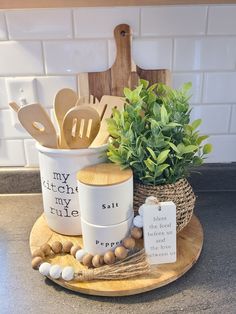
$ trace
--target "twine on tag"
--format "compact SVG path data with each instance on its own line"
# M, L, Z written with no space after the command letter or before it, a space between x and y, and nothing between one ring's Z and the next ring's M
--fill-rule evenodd
M98 268L92 269L83 270L74 275L76 276L73 278L78 281L106 280L116 280L125 279L141 275L146 274L150 271L150 266L147 259L144 249L130 255L125 259L121 261L116 262L115 264L103 266Z

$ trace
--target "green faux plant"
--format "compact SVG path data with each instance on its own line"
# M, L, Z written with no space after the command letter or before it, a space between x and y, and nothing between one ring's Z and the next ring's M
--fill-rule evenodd
M199 134L198 127L201 123L201 118L190 123L190 117L191 109L189 103L190 96L188 92L191 87L191 83L184 84L180 90L173 89L163 84L155 84L149 87L149 82L144 80L140 80L140 84L136 89L132 90L125 88L124 93L126 100L124 111L113 110L113 118L107 119L109 133L113 137L109 144L107 153L109 160L122 166L122 168L131 167L133 171L135 179L144 184L155 185L174 183L178 180L187 176L191 168L202 164L207 154L211 152L212 148L211 144L201 144L208 136Z

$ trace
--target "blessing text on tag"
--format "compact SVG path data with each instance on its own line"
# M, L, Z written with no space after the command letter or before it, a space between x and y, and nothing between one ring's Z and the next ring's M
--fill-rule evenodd
M153 205L146 205L143 211L143 221L144 243L145 250L150 264L154 264L173 263L176 261L176 205L172 202L163 202Z

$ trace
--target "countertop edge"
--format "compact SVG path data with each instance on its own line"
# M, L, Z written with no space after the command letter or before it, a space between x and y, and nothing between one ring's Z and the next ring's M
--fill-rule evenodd
M189 181L195 191L236 191L236 163L215 163L213 164L205 164L198 168L193 170L190 177L189 176ZM39 168L11 167L2 167L0 170L0 194L40 193L41 193L41 188L40 175Z

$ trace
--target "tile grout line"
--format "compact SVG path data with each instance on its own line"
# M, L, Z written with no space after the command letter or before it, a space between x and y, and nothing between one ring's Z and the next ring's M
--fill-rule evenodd
M71 11L71 15L72 29L72 39L76 40L74 39L76 39L75 32L75 21L74 10L72 7Z
M231 104L230 109L229 121L228 128L228 135L234 134L230 132L231 128L232 120L233 106L233 104Z
M173 36L172 41L172 46L171 61L171 69L170 69L172 73L172 78L173 80L174 65L175 50L175 44L176 46L175 39Z
M41 45L42 60L43 64L43 69L44 73L43 76L46 76L47 75L46 68L46 61L45 56L44 45L43 41L40 41Z
M205 29L205 35L207 36L208 35L209 23L209 6L207 6L206 22Z
M6 29L7 41L10 41L9 27L6 15L6 11L4 11L3 14L4 21Z

